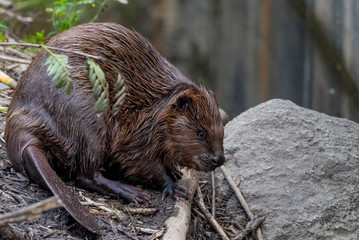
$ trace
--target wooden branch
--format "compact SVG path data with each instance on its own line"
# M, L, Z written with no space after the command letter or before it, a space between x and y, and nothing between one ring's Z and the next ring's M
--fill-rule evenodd
M62 207L63 206L60 200L55 196L54 196L37 203L36 203L24 208L18 210L14 212L11 212L0 215L0 226L3 226L10 223L18 223L20 222L32 220L41 217L42 213L49 210L56 208Z
M167 229L162 238L162 240L170 240L174 239L179 240L183 239L183 240L187 239L186 237L191 217L191 202L193 198L192 196L190 200L182 199L182 198L178 201L176 201L174 208L177 214L168 218L165 223ZM188 170L183 170L183 177L178 183L179 186L186 190L187 193L193 196L195 192L198 185L198 175L196 171L192 169Z
M14 89L16 88L17 84L17 82L12 78L6 74L4 72L0 71L0 82L4 83L5 85L9 86Z
M153 214L159 211L157 210L159 209L153 208L134 208L126 207L125 210L131 214L139 214L148 215Z
M228 172L224 165L223 164L220 168L223 174L233 190L236 196L251 221L252 220L254 219L254 215L250 209L248 205L243 196L239 190L236 186L236 184L231 177ZM258 239L259 240L263 240L263 238L262 233L260 228L258 228L256 232Z
M124 213L121 211L117 209L111 209L105 204L95 202L92 200L82 195L81 191L79 194L86 202L81 202L81 204L86 205L92 205L98 207L100 209L105 211L116 215L120 220L124 220L127 219L128 216Z
M265 217L261 217L259 218L255 218L249 222L248 223L245 229L237 236L232 240L242 240L248 237L248 235L255 232L265 220L267 218Z
M25 23L23 24L27 24L33 22L33 18L31 17L24 17L20 15L16 14L15 13L11 11L6 9L0 8L0 14L3 14L8 16L12 18L14 18L20 22Z
M194 199L195 202L205 216L209 222L220 236L222 240L229 240L229 239L226 234L222 228L207 209L205 205L203 200L203 196L199 186L197 188L197 193L199 200Z
M164 229L160 229L162 230L158 230L152 234L149 238L149 240L153 240L158 239L164 234Z
M23 59L33 60L32 59L32 57L28 55L27 54L20 51L11 47L0 47L0 51L2 51L6 53L10 53L11 55L15 55Z
M142 233L149 234L153 234L157 233L157 232L162 230L163 233L163 229L158 230L158 229L147 228L139 227L135 227L135 229Z
M214 219L215 217L216 201L215 183L214 170L213 172L212 170L211 175L211 181L212 197L212 215Z
M17 63L26 64L30 64L31 62L31 60L22 59L8 56L4 55L0 55L0 60L8 61Z
M236 186L236 185L232 178L229 174L226 168L222 165L220 168L223 174L233 190L239 201L246 213L250 220L254 219L254 215L250 209L243 196L239 190Z
M79 51L73 51L50 46L38 44L24 43L19 43L13 42L15 43L6 42L8 43L0 43L0 46L17 46L30 47L39 48L43 48L44 46L52 51L58 51L67 53L71 53L90 58L101 61L105 61L106 60L105 58L101 56L97 56L89 54L84 53Z

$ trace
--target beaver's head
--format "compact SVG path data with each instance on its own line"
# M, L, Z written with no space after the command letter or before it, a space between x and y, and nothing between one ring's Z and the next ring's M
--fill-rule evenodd
M224 163L223 141L224 133L224 129L217 102L213 93L203 87L199 88L192 88L184 90L177 94L171 99L169 112L167 112L167 122L166 147L169 154L166 157L169 162L173 161L181 166L192 168L201 171L211 171L220 166Z

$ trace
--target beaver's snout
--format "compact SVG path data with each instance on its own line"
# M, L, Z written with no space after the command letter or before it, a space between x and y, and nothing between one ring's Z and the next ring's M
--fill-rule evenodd
M210 155L206 154L202 154L200 157L200 159L203 163L206 166L205 171L211 171L220 166L224 164L225 159L223 155L223 154Z

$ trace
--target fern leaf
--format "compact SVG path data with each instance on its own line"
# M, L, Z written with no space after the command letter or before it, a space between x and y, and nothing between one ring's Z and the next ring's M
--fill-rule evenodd
M69 70L71 67L68 63L68 56L64 55L55 54L50 51L49 49L44 46L42 47L51 54L49 56L45 61L45 65L47 65L47 72L49 76L52 76L52 81L54 81L57 88L65 88L65 92L68 94L72 91L73 87L73 83L70 74Z
M117 80L115 84L115 90L117 90L118 91L116 95L115 96L115 102L113 106L113 115L117 115L118 114L123 103L125 99L126 95L126 86L122 75L118 70L118 75Z
M105 75L103 71L99 65L92 59L88 58L87 61L87 68L89 76L89 79L93 87L93 95L96 100L95 107L95 111L98 115L99 116L104 116L107 114L109 107L109 97L108 84L105 78Z
M102 92L101 96L97 99L95 106L95 112L96 112L98 117L105 116L106 116L108 111L109 101L107 97L106 96L105 92Z

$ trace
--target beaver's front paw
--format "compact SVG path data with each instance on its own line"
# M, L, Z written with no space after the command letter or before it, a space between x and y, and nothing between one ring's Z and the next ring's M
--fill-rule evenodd
M162 191L162 200L164 200L167 196L171 196L172 197L177 201L179 200L179 197L181 197L185 198L189 200L190 199L190 195L183 189L179 187L175 184L172 182L168 182L170 181L166 182Z

